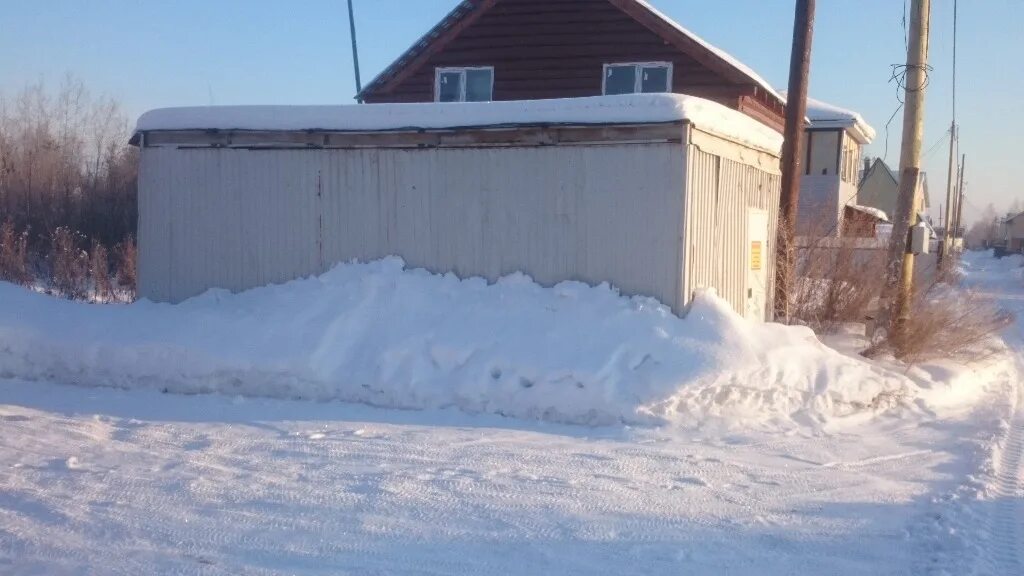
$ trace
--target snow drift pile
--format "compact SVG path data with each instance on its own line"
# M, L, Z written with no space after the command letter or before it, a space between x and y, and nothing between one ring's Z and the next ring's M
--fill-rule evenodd
M743 427L818 426L832 418L864 410L907 390L908 380L823 346L808 329L747 322L711 293L698 296L684 320L653 299L623 297L610 287L568 282L546 289L522 275L512 275L490 285L483 281L406 269L400 259L390 258L367 264L341 264L324 275L235 294L215 290L175 306L142 301L128 306L99 306L61 301L0 282L0 377L46 380L90 386L143 387L183 393L211 393L319 400L342 400L406 409L444 408L570 423L697 424L712 420Z

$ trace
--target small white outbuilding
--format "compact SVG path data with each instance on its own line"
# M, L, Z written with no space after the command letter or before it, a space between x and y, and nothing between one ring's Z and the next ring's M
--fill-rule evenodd
M808 98L807 107L808 126L805 133L804 148L801 152L804 172L801 178L800 202L796 229L797 235L813 237L837 237L843 235L846 207L866 204L858 199L859 175L863 148L874 140L875 132L859 113L830 104Z
M399 255L411 266L492 280L520 270L546 286L569 280L612 284L624 293L653 296L680 313L698 288L714 288L747 318L769 319L779 187L780 134L743 114L706 100L671 93L553 100L442 104L389 104L318 107L276 106L158 109L141 116L132 142L141 148L139 191L139 296L174 303L216 287L238 291L320 273L337 263Z

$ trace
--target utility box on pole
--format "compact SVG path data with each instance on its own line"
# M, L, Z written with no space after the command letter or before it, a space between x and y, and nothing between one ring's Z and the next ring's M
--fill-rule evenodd
M929 254L930 236L930 232L925 222L921 222L911 228L909 245L910 249L910 253L917 255Z

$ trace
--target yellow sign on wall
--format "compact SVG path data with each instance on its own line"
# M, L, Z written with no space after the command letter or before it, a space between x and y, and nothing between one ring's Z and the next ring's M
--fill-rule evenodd
M762 241L751 241L750 266L750 270L758 271L762 269Z

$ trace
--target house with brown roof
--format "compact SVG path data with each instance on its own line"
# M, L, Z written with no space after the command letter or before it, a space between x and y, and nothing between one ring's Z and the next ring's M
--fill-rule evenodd
M580 97L619 94L669 92L703 97L741 112L781 132L784 125L784 98L752 69L675 22L643 0L464 0L364 88L357 98L366 103L496 101Z

